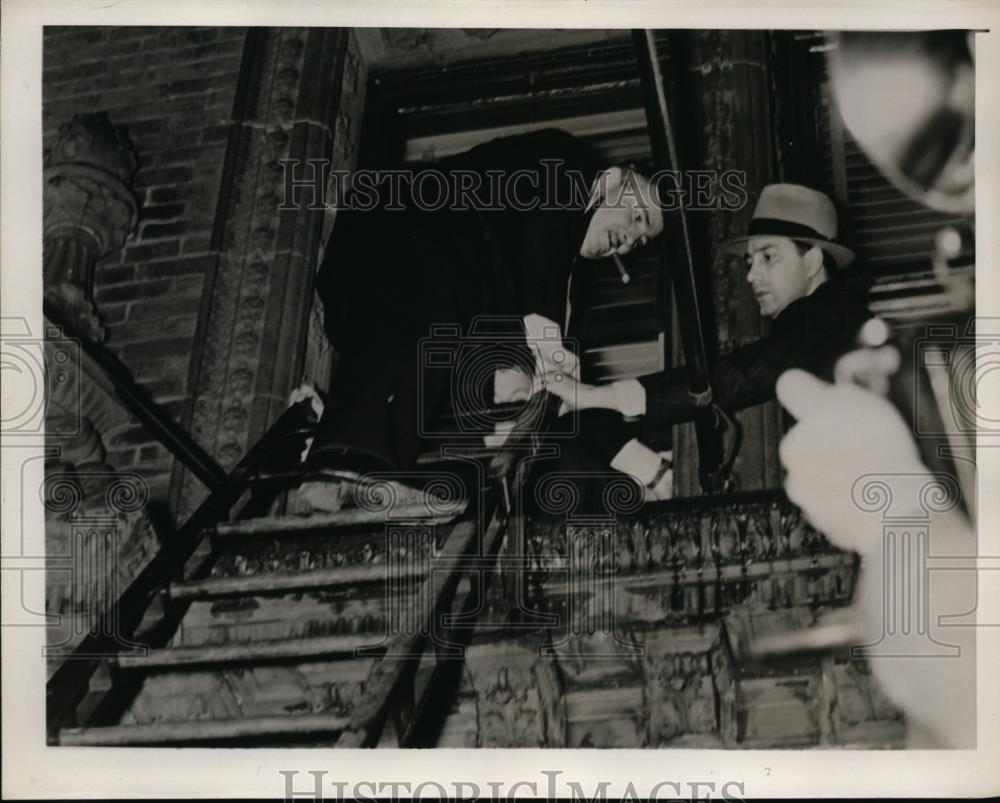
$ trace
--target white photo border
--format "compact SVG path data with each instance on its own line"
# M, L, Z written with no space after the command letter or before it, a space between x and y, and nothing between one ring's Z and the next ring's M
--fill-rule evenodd
M364 783L436 781L451 793L457 780L489 790L488 781L504 781L504 794L518 781L533 782L541 795L552 778L561 797L573 794L566 781L577 781L589 797L603 780L608 799L618 799L630 789L647 796L657 783L660 797L688 796L691 783L713 784L716 798L730 781L730 796L973 796L1000 792L997 675L1000 658L997 628L980 627L978 750L936 751L511 750L336 751L327 749L53 748L44 746L45 669L41 658L44 629L3 626L3 795L8 798L281 797L290 771L300 799L309 799L313 771L324 772L324 797L336 800L338 782L375 798L379 791ZM43 25L193 25L462 27L576 27L873 29L976 28L977 131L977 311L982 316L1000 316L1000 227L983 222L1000 221L1000 4L959 0L929 2L840 0L831 2L693 0L689 2L618 2L562 0L555 2L310 2L306 0L176 0L168 4L123 0L66 1L10 0L4 3L0 78L2 82L2 211L0 215L3 314L27 317L33 331L41 332L42 228L41 50ZM28 454L3 443L3 555L44 553L42 505L18 509L21 464ZM980 555L1000 556L1000 450L980 448ZM20 584L3 582L4 621L14 605L43 611L42 584L25 585L26 599L14 598ZM1000 622L1000 584L981 583L980 610L986 621ZM997 419L999 394L989 394L983 413ZM25 470L41 484L41 462L36 460ZM531 797L532 787L521 785L514 793ZM21 534L23 521L26 543L11 545ZM433 784L423 794L439 796Z

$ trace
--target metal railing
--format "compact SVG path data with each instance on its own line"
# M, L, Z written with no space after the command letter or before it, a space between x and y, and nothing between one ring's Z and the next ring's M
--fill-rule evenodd
M44 316L53 324L62 329L64 334L79 343L82 356L86 363L81 367L96 369L107 381L107 385L121 405L139 420L160 443L201 481L212 492L221 487L227 478L226 472L194 439L191 435L167 414L163 410L135 380L126 366L107 348L78 332L67 322L56 304L46 299L43 305Z

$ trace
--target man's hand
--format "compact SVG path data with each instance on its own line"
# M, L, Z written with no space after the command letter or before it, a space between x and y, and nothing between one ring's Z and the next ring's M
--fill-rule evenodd
M510 403L527 401L534 394L533 377L518 368L502 368L496 370L494 377L494 397L493 402L497 404Z
M321 418L325 408L322 398L316 388L311 383L305 382L298 387L292 390L289 396L288 405L290 407L304 400L308 400L311 408L317 419Z
M780 443L780 458L787 472L785 487L789 498L803 509L812 523L839 546L865 553L874 547L881 530L879 515L859 510L852 498L852 488L860 476L871 473L900 474L928 473L921 461L912 433L897 411L886 399L853 383L841 382L831 385L801 370L793 369L780 376L776 389L778 399L799 422Z
M563 402L560 415L572 410L582 410L596 408L620 411L616 394L613 385L591 385L581 382L568 373L561 371L550 371L543 376L543 387Z
M594 386L583 383L564 371L556 369L548 372L543 376L543 387L563 402L565 412L587 408L584 397L594 390Z
M799 420L780 444L780 457L788 473L785 485L788 496L833 543L863 555L854 608L863 643L878 647L869 664L886 695L907 715L910 747L971 747L975 744L976 679L974 626L940 628L938 620L976 610L976 582L972 571L928 572L921 560L909 560L898 552L885 551L882 513L862 511L851 497L855 482L864 474L881 474L897 515L920 485L920 476L931 482L931 474L921 461L912 432L894 407L883 397L848 380L829 385L802 370L791 370L782 375L777 384L777 398ZM931 554L950 556L975 555L975 529L953 510L927 519ZM839 378L865 381L869 387L886 388L878 378L881 368L898 367L898 361L869 349L843 357L835 373ZM949 659L931 658L912 652L913 632L905 628L886 629L888 616L925 616L937 645L955 645L959 652ZM923 614L896 607L917 604L909 589L919 589L927 607Z
M310 405L310 409L317 421L321 418L325 409L324 403L316 388L311 383L305 382L298 387L292 390L289 397L288 406L291 407L303 401L308 400ZM305 440L305 446L300 456L300 460L303 464L307 459L315 438L310 437Z

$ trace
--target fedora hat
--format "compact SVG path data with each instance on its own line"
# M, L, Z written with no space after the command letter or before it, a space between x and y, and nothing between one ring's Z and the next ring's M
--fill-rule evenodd
M854 259L854 253L848 248L836 242L838 223L836 209L827 195L804 186L792 184L773 184L764 186L754 211L747 235L728 242L725 247L728 252L740 256L744 255L747 241L755 237L776 236L813 244L832 255L839 268L846 268Z

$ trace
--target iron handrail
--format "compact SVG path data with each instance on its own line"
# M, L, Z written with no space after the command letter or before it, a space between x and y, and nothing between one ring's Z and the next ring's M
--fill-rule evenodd
M49 744L57 744L60 729L86 694L90 679L100 663L118 653L123 641L129 640L155 598L171 579L180 574L210 528L227 516L244 492L249 482L262 465L273 463L281 441L296 436L303 441L313 431L305 427L311 408L308 401L302 401L287 409L270 429L247 453L161 549L118 598L99 618L89 632L53 674L46 686L47 711L46 715ZM179 621L181 605L166 617ZM290 451L297 455L303 444L297 444Z
M43 303L43 311L46 318L61 329L65 335L78 342L84 358L94 365L108 381L111 391L124 408L142 423L156 439L163 446L186 467L211 491L219 489L227 479L226 471L196 442L192 436L167 414L163 410L135 380L123 362L107 348L80 333L65 319L57 305L47 299Z
M422 597L427 602L419 612L421 626L410 632L399 633L376 662L365 684L365 693L335 745L339 748L376 747L388 721L408 710L409 722L395 722L399 746L409 746L427 713L427 701L450 660L430 638L434 618L452 607L463 577L474 583L488 581L491 572L483 569L483 560L488 567L494 565L511 518L516 516L516 501L528 476L529 455L537 454L542 448L541 436L554 420L560 401L546 393L541 419L536 421L533 409L522 414L509 441L493 458L487 468L490 486L479 493L475 504L470 503L465 513L455 524L441 552L442 560L454 563L447 572L433 573L424 580ZM447 641L451 645L464 644L471 634L479 613L475 603L482 600L481 595L469 594L457 615L466 625L449 629ZM434 651L437 658L420 694L412 687L413 673L429 651ZM454 660L464 660L463 653Z

